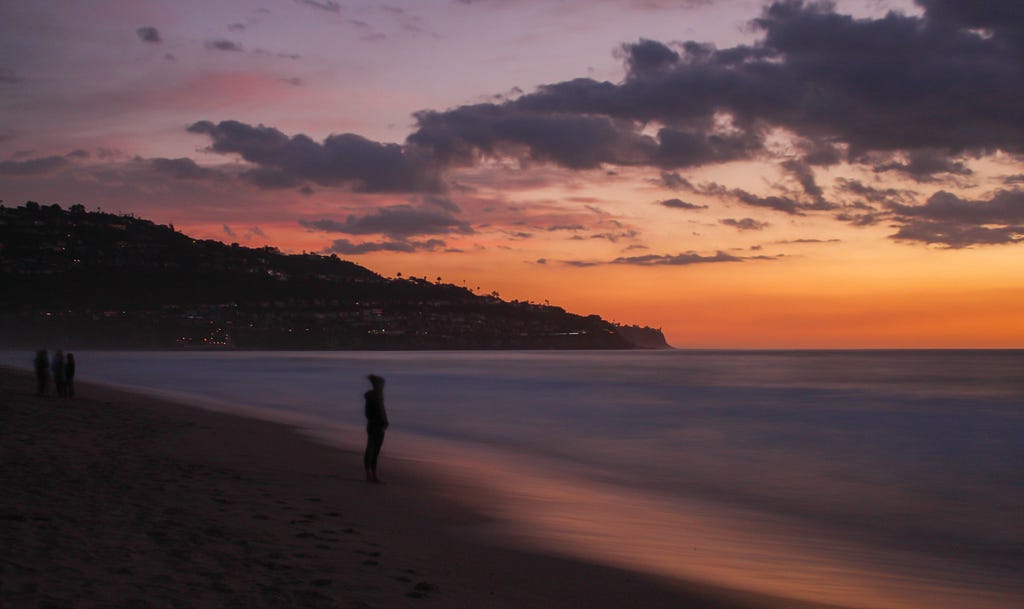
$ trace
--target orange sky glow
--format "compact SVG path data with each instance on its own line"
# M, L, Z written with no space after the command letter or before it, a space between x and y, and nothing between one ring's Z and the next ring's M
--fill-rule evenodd
M1019 110L1024 72L1017 21L942 0L845 0L832 4L746 0L727 2L400 2L387 11L372 3L298 2L264 9L236 0L205 4L106 0L60 13L33 4L6 9L0 82L0 197L6 206L30 200L137 214L198 237L296 252L336 253L386 276L425 276L510 299L555 303L572 312L662 328L672 346L687 348L1023 348L1024 131ZM56 46L38 31L67 42Z

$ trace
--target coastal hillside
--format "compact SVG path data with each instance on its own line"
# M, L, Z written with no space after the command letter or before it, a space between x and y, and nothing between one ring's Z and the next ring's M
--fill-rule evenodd
M0 342L4 347L37 348L52 345L81 348L399 349L574 349L668 348L659 329L611 324L596 315L580 316L555 306L499 299L496 294L480 296L463 287L415 277L391 279L335 255L285 254L272 247L254 248L192 238L170 227L132 216L86 211L83 206L41 205L31 201L19 207L0 207Z

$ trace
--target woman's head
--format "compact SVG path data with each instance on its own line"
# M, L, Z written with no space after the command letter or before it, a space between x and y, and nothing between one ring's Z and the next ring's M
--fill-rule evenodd
M367 377L374 389L382 389L385 382L384 378L374 374L369 374Z

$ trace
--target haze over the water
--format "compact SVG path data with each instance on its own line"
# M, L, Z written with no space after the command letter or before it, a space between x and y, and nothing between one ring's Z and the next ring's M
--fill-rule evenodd
M1018 0L842 0L837 2L734 0L399 0L385 4L356 0L85 1L73 3L5 2L0 10L0 197L6 206L31 200L138 214L200 238L338 254L384 274L437 278L511 299L549 301L573 312L663 328L670 343L690 347L1023 347L1024 205L1024 5Z
M1023 351L847 352L190 352L78 352L82 378L162 392L297 424L329 442L356 447L363 440L362 395L370 369L387 379L388 434L381 467L388 475L397 456L419 461L428 471L454 478L455 488L487 488L478 506L496 520L488 531L513 543L640 571L845 606L884 609L1017 609L1024 601L1024 519L1024 417ZM0 363L28 368L32 353L0 352ZM341 476L362 474L357 453L337 464Z

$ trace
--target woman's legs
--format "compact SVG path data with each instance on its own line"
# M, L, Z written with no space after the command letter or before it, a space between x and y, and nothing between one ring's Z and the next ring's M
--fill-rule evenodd
M366 470L368 481L379 482L376 471L379 454L381 450L384 439L384 428L367 428L367 445L364 454L364 466Z

